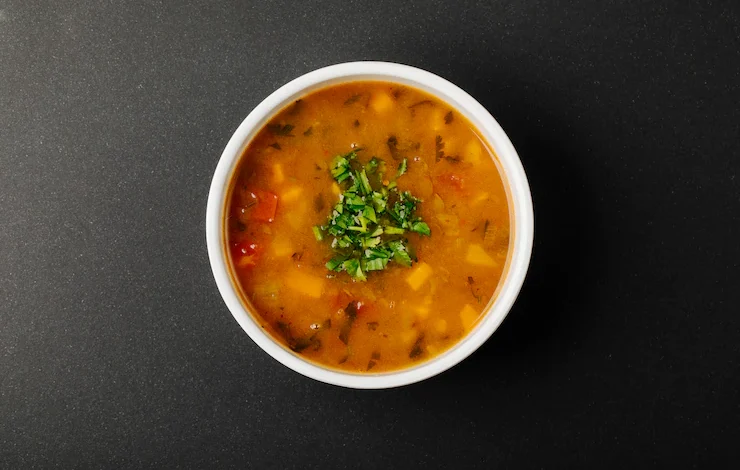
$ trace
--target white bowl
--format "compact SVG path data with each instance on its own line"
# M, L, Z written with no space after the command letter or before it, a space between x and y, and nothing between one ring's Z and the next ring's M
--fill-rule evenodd
M306 74L281 87L258 105L244 120L230 139L219 161L211 185L206 212L206 236L210 262L217 285L226 304L237 321L254 342L279 362L293 370L306 376L327 383L359 389L375 389L396 387L417 382L438 374L454 366L472 353L485 342L500 325L512 306L522 286L530 260L533 240L534 219L529 185L516 150L505 133L488 111L466 92L443 78L418 68L388 62L353 62L330 66ZM273 339L250 314L249 308L241 298L229 272L224 232L224 220L229 184L240 157L250 141L267 122L286 105L314 90L334 84L362 80L375 80L399 83L426 91L441 99L469 119L496 154L507 192L510 213L512 241L502 279L483 317L469 334L446 352L416 366L397 371L382 373L352 373L326 368L311 362L294 353Z

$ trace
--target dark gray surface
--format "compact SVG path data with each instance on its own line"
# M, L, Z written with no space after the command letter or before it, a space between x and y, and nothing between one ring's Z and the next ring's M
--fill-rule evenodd
M740 16L737 2L613 1L419 2L153 2L0 0L0 468L69 467L440 468L699 467L738 457L740 365L740 201L737 175L740 168ZM534 263L521 297L504 325L478 353L450 372L421 384L386 392L358 392L316 383L278 365L247 338L224 307L210 273L204 241L205 202L211 174L230 134L257 103L282 83L320 66L357 59L395 60L424 68L460 84L495 115L518 148L532 184L537 224Z

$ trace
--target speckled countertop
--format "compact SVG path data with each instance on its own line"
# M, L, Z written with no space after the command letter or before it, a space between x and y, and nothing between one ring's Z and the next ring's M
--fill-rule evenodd
M612 1L385 2L83 1L0 0L0 468L10 468L479 468L712 468L738 454L740 369L740 199L737 173L740 169L740 10L736 2ZM205 248L204 223L207 189L219 155L236 126L261 99L288 80L323 65L359 59L389 60L419 66L452 80L475 96L498 119L518 149L531 182L536 214L535 255L522 295L504 325L475 355L442 376L400 390L360 393L313 382L279 365L249 340L225 308L212 279Z

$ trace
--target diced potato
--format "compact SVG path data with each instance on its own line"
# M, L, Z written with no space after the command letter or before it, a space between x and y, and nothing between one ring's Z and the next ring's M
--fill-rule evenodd
M374 93L370 100L370 105L372 109L379 113L383 113L390 110L393 105L393 101L391 97L386 93Z
M418 334L416 330L412 328L405 331L400 334L400 336L402 343L406 345L410 345L415 342L418 336Z
M433 207L435 211L436 212L440 213L444 211L445 209L445 204L441 197L437 194L435 192L433 199Z
M372 302L374 302L377 300L377 296L375 294L373 290L367 287L363 287L361 290L361 293L364 298Z
M432 295L427 295L422 303L416 307L417 318L423 320L427 319L429 315L432 303ZM432 282L435 280L433 279L430 281Z
M447 321L443 319L437 319L434 323L434 327L437 332L441 334L445 333L447 329Z
M423 320L427 318L429 316L430 310L428 306L422 305L424 306L420 306L416 307L416 311L417 315L418 318Z
M273 165L273 182L276 184L280 184L284 182L285 178L285 176L282 167L281 163L277 163Z
M320 298L322 294L324 285L324 279L304 273L300 271L295 270L290 272L285 276L284 281L286 286L296 291L314 298Z
M477 139L473 139L468 142L465 146L463 155L464 159L474 164L480 163L482 154L482 151L480 143Z
M304 230L309 223L307 219L309 215L308 209L308 204L305 200L301 199L294 206L286 215L287 220L292 229L297 231L300 230Z
M341 194L341 190L339 186L336 182L333 182L331 188L332 192L337 196L338 196Z
M271 244L271 253L277 257L283 257L291 255L294 252L291 245L287 238L283 237L276 237Z
M455 237L459 235L459 220L457 216L453 214L437 214L436 218L440 225L441 225L445 235Z
M463 328L466 330L470 330L475 323L479 315L477 311L470 305L466 304L460 312L460 316Z
M282 193L280 196L279 201L283 203L290 203L294 202L299 199L303 191L302 187L295 186Z
M489 267L496 267L497 265L496 261L485 251L481 245L477 244L470 244L467 251L466 258L466 262L475 265Z
M419 262L415 268L413 268L411 273L407 276L406 280L407 282L413 290L417 290L428 280L432 273L432 268L428 264L423 262Z
M438 131L444 127L445 123L444 119L445 111L439 108L434 108L431 114L431 126L430 126L433 130Z
M417 186L415 194L423 200L426 200L432 196L434 188L432 180L428 177L424 176L419 178L417 182Z
M480 191L471 201L471 206L476 206L481 203L487 200L489 196L487 192Z

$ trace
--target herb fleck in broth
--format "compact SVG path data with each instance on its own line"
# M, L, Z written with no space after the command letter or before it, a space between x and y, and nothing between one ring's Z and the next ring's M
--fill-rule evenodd
M509 246L509 214L504 186L488 147L480 140L469 122L445 103L419 90L382 82L355 82L317 90L286 107L267 124L247 147L235 173L225 227L233 273L266 330L295 353L326 366L354 372L375 373L413 366L454 346L474 325L500 282ZM355 229L343 231L331 227L341 219ZM350 218L340 218L336 209L353 211ZM337 157L350 156L345 166Z

